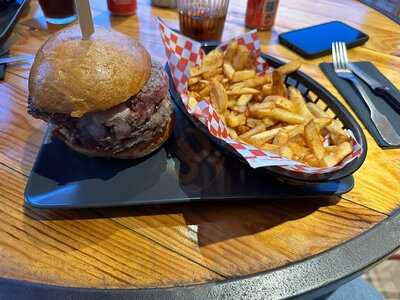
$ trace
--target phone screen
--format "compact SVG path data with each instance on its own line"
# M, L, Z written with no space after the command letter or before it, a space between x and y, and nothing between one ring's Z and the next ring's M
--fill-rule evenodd
M281 34L279 37L281 43L302 55L307 57L315 57L319 55L330 53L331 46L332 42L345 42L349 48L350 47L362 44L368 40L368 36L362 32L339 21L335 21L326 23L302 29L296 30Z

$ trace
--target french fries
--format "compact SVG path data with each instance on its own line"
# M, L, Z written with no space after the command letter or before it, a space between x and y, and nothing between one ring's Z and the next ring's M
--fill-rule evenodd
M224 62L231 64L236 54L238 48L238 44L237 41L232 41L234 42L229 43L226 52L225 50L224 58Z
M291 143L295 143L301 146L307 147L306 146L306 141L304 137L303 133L300 134L298 134L293 137L290 138L289 143L289 144ZM298 127L302 128L303 127L297 126ZM304 126L303 128L303 132L304 132Z
M310 111L309 111L305 101L300 91L294 87L289 87L288 89L290 101L291 99L293 103L295 108L295 111L304 117L306 121L313 119L313 116Z
M249 131L251 129L247 126L245 125L241 125L236 128L236 132L238 133L240 138L242 138L242 135Z
M245 125L246 123L246 118L244 114L234 115L236 114L232 113L227 116L226 117L226 121L228 126L232 128L233 128L237 127L241 125Z
M332 151L331 150L329 154L322 158L322 166L327 167L331 167L336 165L352 152L352 148L351 144L347 141L340 144Z
M320 117L322 118L315 118L314 120L318 127L320 131L331 124L333 121L333 119L324 117Z
M266 117L262 119L263 124L267 127L266 128L270 127L274 125L275 125L276 122L267 117Z
M196 107L197 103L196 97L192 94L189 94L188 99L188 106L192 109L194 109Z
M238 140L238 135L234 129L233 128L229 128L228 126L228 133L231 138L236 140L237 138Z
M269 117L278 121L290 124L300 124L304 123L305 119L300 115L280 108L273 108L273 109L269 111L266 115L266 117Z
M243 105L245 106L249 103L253 96L252 94L244 94L240 96L237 101L236 105L241 105L239 106Z
M204 58L201 66L203 70L207 71L222 67L224 58L224 53L218 49L215 49L207 54Z
M284 77L279 71L275 70L272 73L272 78L271 95L287 96L286 95L286 91L284 83Z
M273 144L274 144L282 146L286 145L288 143L289 137L288 133L281 129L278 133L274 138L273 140Z
M294 72L298 70L301 66L301 62L297 60L296 61L292 61L278 68L277 67L277 71L281 74L286 75Z
M267 143L259 147L263 150L277 154L280 154L280 146L272 144L269 144Z
M329 117L327 113L316 104L312 102L309 102L306 104L309 110L313 115L314 117L319 118L327 118Z
M272 87L273 87L272 83L267 83L269 84L266 84L262 86L262 90L261 90L263 95L265 96L272 95L272 90L273 92Z
M320 166L320 162L313 153L307 153L302 159L302 161L308 165L315 167L319 167Z
M323 148L322 140L323 140L319 133L318 129L313 119L304 127L304 133L307 144L317 159L320 160L324 157L325 151L324 146Z
M250 127L251 128L253 128L257 126L258 125L263 124L263 121L261 120L256 119L252 118L250 118L248 117L246 121L246 125Z
M299 90L292 86L287 88L284 82L287 75L298 70L301 65L299 61L292 61L276 69L261 74L257 74L254 56L248 48L235 42L229 43L225 51L215 50L206 55L201 65L192 67L188 83L188 107L195 108L200 100L208 100L220 116L227 126L228 133L230 138L289 159L293 159L312 167L334 167L353 151L349 136L339 121L334 119L318 105L312 102L307 102Z
M238 71L242 70L248 65L252 55L250 51L247 47L243 45L239 45L236 50L236 52L232 59L232 65L235 70Z
M225 89L221 83L217 81L212 81L210 85L210 97L211 101L214 105L218 112L223 113L224 113L227 108L228 104L228 97L226 93Z
M277 107L287 110L291 112L294 112L294 106L292 102L286 98L281 96L271 96L273 95L266 97L265 100L274 101Z
M243 82L243 87L251 87L251 88L263 85L269 83L271 83L272 79L271 74L269 73L267 73L263 75L256 75L251 78L248 79Z
M289 141L288 145L292 150L292 151L294 154L294 156L298 156L294 159L300 160L303 159L306 155L310 153L310 150L304 146L294 141Z
M226 77L230 80L232 80L235 73L235 71L231 64L229 63L224 63L223 66L223 72Z
M210 86L205 86L204 88L198 91L198 94L199 96L204 98L205 97L211 96L210 95Z
M247 108L247 106L245 105L237 105L239 104L235 105L232 108L231 106L231 110L239 113L243 113L246 112Z
M238 71L234 72L233 76L232 77L232 81L235 82L239 82L247 80L252 78L256 76L256 74L255 70L241 70L243 71Z
M280 149L279 154L283 157L290 159L292 159L293 155L293 152L291 148L287 146L284 146L280 147Z
M270 141L278 134L281 129L279 128L269 130L258 133L248 138L248 139L252 145L253 144L256 146L261 146L266 143Z
M200 81L200 77L193 77L189 78L188 82L188 86L192 86L199 82Z
M342 143L348 140L349 138L347 134L342 128L340 122L334 119L330 125L326 127L330 134L330 139L332 144L337 145Z
M236 96L241 95L247 94L252 95L259 94L260 92L259 90L252 88L242 87L244 88L238 88L228 91L227 94L230 95Z
M199 65L197 66L195 66L191 67L190 71L191 77L195 77L199 76L205 72L206 70L200 67L202 66Z
M240 139L241 138L244 140L246 140L252 136L259 133L264 131L266 128L266 126L265 125L261 123L248 131L240 135Z
M210 79L217 75L222 73L222 68L214 68L216 69L212 69L203 73L202 76L205 79Z
M269 109L259 108L254 110L252 109L248 110L248 116L259 119L269 118L267 119L272 120L269 117L271 113L271 109ZM274 124L276 123L275 121Z

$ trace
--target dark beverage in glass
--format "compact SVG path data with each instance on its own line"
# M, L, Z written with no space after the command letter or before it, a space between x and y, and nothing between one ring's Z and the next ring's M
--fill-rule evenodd
M189 11L187 12L183 12L179 14L179 20L181 32L185 35L199 41L214 40L221 40L222 35L226 16L215 16L205 11L201 12L197 11Z
M54 24L67 24L72 22L76 20L76 15L75 4L74 0L39 0L40 5L46 18L47 22Z
M178 6L180 29L181 33L196 40L201 41L221 40L223 32L229 1L227 0L178 0Z

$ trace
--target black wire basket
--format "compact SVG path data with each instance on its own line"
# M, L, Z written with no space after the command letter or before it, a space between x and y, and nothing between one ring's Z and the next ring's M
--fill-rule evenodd
M326 89L310 77L299 70L285 77L285 82L287 86L294 86L300 90L307 102L313 102L326 111L331 117L340 121L342 125L342 128L351 130L356 140L360 145L362 149L361 155L346 165L341 169L325 173L315 174L302 173L288 170L280 166L267 166L261 168L275 175L279 179L292 184L316 183L339 180L352 174L360 167L366 158L367 150L367 144L365 136L362 130L354 118L346 108ZM222 140L215 137L209 133L207 127L198 120L187 111L178 92L177 92L168 66L167 64L166 69L169 76L170 84L170 92L174 101L181 111L201 130L206 133L213 142L231 155L233 155L241 161L247 163L233 148ZM286 63L266 54L261 54L271 67L276 68ZM218 45L215 43L202 46L206 53L212 50Z

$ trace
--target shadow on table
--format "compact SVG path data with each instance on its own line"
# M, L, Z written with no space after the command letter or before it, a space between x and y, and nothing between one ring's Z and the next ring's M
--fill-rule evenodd
M181 203L147 206L130 206L118 208L108 208L69 210L50 210L26 208L27 212L35 213L35 219L52 220L75 220L101 218L112 218L123 227L144 234L145 229L154 228L166 228L180 233L189 231L197 236L197 242L199 246L203 246L238 237L253 234L264 231L289 221L300 219L311 214L323 206L335 204L340 198L334 196L313 198L307 197L305 193L303 198L291 199L283 199L278 192L268 200L231 200L219 201L211 200L207 201L193 200L187 203ZM165 146L170 156L178 162L173 164L174 178L174 183L188 195L199 190L201 199L213 199L212 194L224 189L246 188L246 195L254 191L257 187L266 186L271 188L262 190L261 196L273 189L281 191L283 195L292 187L279 183L269 176L244 168L242 164L230 157L225 155L216 147L198 130L193 130L183 119L179 119L173 136ZM57 182L66 183L78 175L76 171L80 167L84 166L84 178L101 176L114 177L127 164L132 164L136 162L117 162L108 168L114 172L100 175L98 164L94 163L91 167L87 164L90 159L65 159L69 167L65 166L61 169L70 169L70 174L66 171L60 172L48 173L57 159L61 155L65 158L70 150L65 148L60 141L57 149L49 149L45 156L45 161L40 172L49 177L55 178ZM153 176L134 175L129 178L145 178L150 186L164 168L158 161L152 169ZM48 147L57 145L53 142ZM186 130L183 134L178 130ZM55 168L60 168L59 163ZM56 157L52 160L52 155Z
M99 218L113 218L115 222L120 223L126 228L139 232L143 229L150 228L175 228L184 227L196 233L199 247L238 237L253 234L264 231L289 221L300 219L315 212L321 207L336 204L341 198L334 196L316 199L309 199L283 200L279 199L266 201L258 200L251 200L230 202L222 201L199 203L171 204L146 206L94 209L64 210L39 210L38 218L48 220L75 220ZM36 211L33 207L25 209Z

